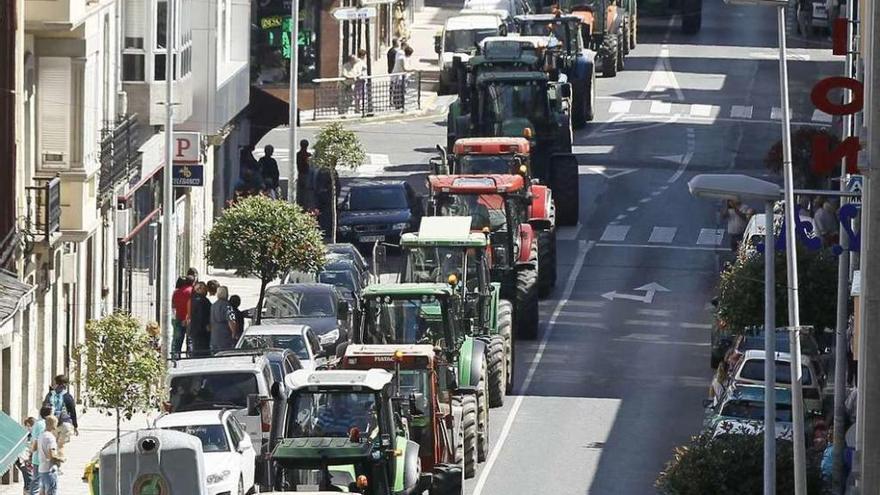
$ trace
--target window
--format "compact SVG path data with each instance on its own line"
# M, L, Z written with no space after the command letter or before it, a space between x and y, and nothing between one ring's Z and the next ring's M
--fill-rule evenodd
M178 431L198 437L202 444L203 452L207 453L218 452L228 452L230 448L223 425L215 424L210 425L191 425L170 427L165 429Z
M366 434L378 427L377 412L379 404L373 392L349 392L345 390L329 390L322 392L301 392L293 397L288 419L288 437L347 437L353 427Z
M144 39L146 32L145 21L147 14L145 0L126 0L124 7L124 30L125 34L122 59L123 69L123 80L127 82L143 82L146 78L146 67Z
M186 410L197 410L209 406L225 405L237 408L245 408L247 404L247 395L260 393L257 386L256 375L250 372L240 372L238 373L216 373L200 375L179 376L171 379L171 402L173 411Z
M145 79L145 55L142 53L138 54L128 53L123 53L123 80L129 82L143 82Z
M241 435L233 423L233 420L230 416L226 421L226 425L232 444L232 448L237 448L242 439Z
M165 54L154 54L154 73L153 77L154 81L164 81L166 72L166 58Z
M156 17L156 30L155 47L158 49L165 49L167 46L167 26L168 4L166 0L160 0L157 2Z

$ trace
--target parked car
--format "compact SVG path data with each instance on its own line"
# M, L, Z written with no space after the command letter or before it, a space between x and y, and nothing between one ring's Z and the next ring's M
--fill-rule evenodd
M802 356L802 376L801 380L805 410L819 413L823 412L824 388L824 377L816 373L816 369L810 359L806 356ZM739 362L733 374L733 383L738 385L749 384L764 384L764 368L765 354L763 350L748 350ZM791 384L790 368L791 354L783 352L777 352L775 358L775 383L777 387L790 388Z
M230 410L219 411L193 411L174 413L161 416L155 421L154 428L179 431L196 437L201 441L209 495L223 495L251 493L254 489L256 452L244 427Z
M357 248L352 243L331 243L325 245L328 254L337 255L350 260L356 265L361 273L369 274L370 267L366 260Z
M315 283L298 283L272 286L267 288L261 317L261 324L292 324L307 325L315 332L323 349L332 355L338 345L349 340L352 326L351 308L334 285ZM247 317L253 317L253 309L245 311Z
M366 268L362 267L359 261L344 253L328 253L323 270L326 271L351 271L358 281L361 288L367 286L371 281L370 273Z
M352 184L340 207L337 231L337 237L343 241L363 245L379 242L398 243L401 235L405 232L417 230L423 210L422 204L410 185L403 181L361 181Z
M478 48L481 41L486 38L506 34L508 27L505 21L513 16L506 11L482 11L480 16L479 11L470 10L466 15L455 15L447 19L441 32L435 35L435 51L438 56L438 65L440 69L438 94L445 94L457 92L457 84L453 58L457 56L466 63L472 53ZM495 12L503 12L505 15L499 15Z
M826 350L820 350L819 346L816 340L810 333L802 332L800 338L801 353L809 358L812 362L818 375L823 376L827 375L827 367L824 361L827 355L825 354ZM743 353L752 350L764 350L765 339L763 329L759 329L754 335L741 335L736 337L734 345L736 349ZM777 328L775 338L775 349L779 352L787 352L790 348L790 334L788 330L783 328Z
M721 398L714 401L708 399L706 403L706 416L704 422L704 428L712 432L716 436L723 434L747 434L754 433L762 429L764 417L764 387L753 385L741 385L729 388ZM792 407L790 390L785 388L776 388L775 429L777 438L792 439Z
M268 353L277 354L279 350L288 350L293 354L292 359L296 363L286 365L282 362L273 363L273 374L277 381L283 381L284 376L296 369L314 370L326 362L326 353L322 348L319 340L312 328L306 325L296 324L272 324L265 325L250 326L241 337L237 345L239 349L273 349Z

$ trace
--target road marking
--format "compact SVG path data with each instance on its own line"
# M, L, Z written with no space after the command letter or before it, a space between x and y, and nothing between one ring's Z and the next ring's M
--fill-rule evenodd
M714 229L704 228L700 230L697 242L698 245L710 245L719 246L724 238L725 233L725 229Z
M634 248L639 249L643 248L648 249L668 249L690 251L725 252L729 252L728 248L701 246L671 245L661 244L651 244L615 243L599 242L594 246L599 247L630 248Z
M628 113L630 109L631 105L631 100L616 100L611 103L609 107L609 113Z
M608 303L605 301L569 301L568 304L570 306L580 307L599 308L603 307Z
M572 154L607 154L612 152L615 146L609 145L573 145L572 148Z
M818 110L814 110L812 117L812 121L817 122L828 124L832 124L832 116L821 111L817 109Z
M645 295L639 295L620 293L613 291L602 294L602 297L611 301L618 299L623 299L636 301L651 304L657 292L669 292L669 289L655 282L654 282L632 289L635 291L644 291Z
M633 212L639 209L637 208L639 207L633 206L632 207L628 207L627 210L629 212Z
M624 214L619 214L615 219L615 221L620 221L626 218L628 216Z
M638 314L646 316L663 317L670 317L672 314L672 310L643 309L638 309L637 312Z
M599 241L624 241L628 233L630 226L626 225L608 225L605 229Z
M577 237L582 227L582 223L578 223L576 226L570 227L557 227L557 240L564 240L568 241L577 239Z
M547 323L546 330L533 359L522 385L521 394L517 396L508 416L476 483L472 495L481 495L486 482L509 434L519 409L531 383L543 355L559 314L572 294L579 274L584 264L586 256L593 246L593 242L580 241L580 249L565 287L562 297L558 302L555 309Z
M680 165L676 172L671 177L667 182L670 184L676 182L684 173L694 155L696 149L695 140L695 130L692 128L687 128L686 131L687 136L686 143L687 153L682 157Z
M700 104L692 104L690 108L690 115L693 117L710 117L712 113L713 109L717 109L718 107L712 105Z
M623 325L636 326L664 327L669 327L669 322L664 321L646 320L625 320Z
M710 330L712 328L712 324L694 323L683 322L679 324L681 328L690 329Z
M771 110L770 116L771 120L781 120L782 118L782 109L779 107L772 107Z
M631 113L624 116L621 114L616 116L625 118L616 119L616 122L634 122L642 124L636 127L617 129L600 133L591 133L590 136L597 136L601 134L613 135L614 134L623 134L640 131L669 124L675 122L700 124L701 125L710 125L721 122L727 122L739 124L769 124L778 125L780 122L769 119L762 119L754 118L746 120L739 118L731 118L718 116L700 117L685 115L661 116L648 113ZM792 121L792 125L812 125L826 127L831 125L828 123L822 123L807 121ZM652 121L657 123L651 124L647 124Z
M655 114L669 114L671 111L671 104L667 102L657 101L652 101L650 108L650 113Z
M580 165L578 168L579 175L587 175L591 174L602 175L608 179L612 179L638 171L634 168L618 168L601 166L585 165Z
M673 345L707 347L711 345L710 343L676 341L672 341L663 339L663 336L653 336L659 338L646 338L635 336L628 336L624 337L613 338L614 341L623 342L638 342L648 344Z
M592 312L586 312L570 311L564 310L559 313L559 316L571 317L576 318L598 318L602 317L602 313Z
M654 227L648 241L650 243L671 243L676 235L677 228L673 227Z
M639 200L640 203L644 204L649 202L654 198L650 197L646 197Z
M730 117L736 119L750 119L752 116L753 108L752 106L732 105L730 113Z
M650 194L653 196L658 196L662 194L662 191L655 191Z

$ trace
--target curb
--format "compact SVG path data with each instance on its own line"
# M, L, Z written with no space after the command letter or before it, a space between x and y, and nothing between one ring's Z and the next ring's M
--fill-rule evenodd
M327 122L338 121L353 123L378 123L396 120L406 120L420 118L437 113L437 109L436 104L439 96L436 93L423 94L422 104L422 108L415 111L402 113L386 114L370 117L338 119L330 119L315 121L310 121L307 123L302 123L298 128L305 129L318 129L324 126Z

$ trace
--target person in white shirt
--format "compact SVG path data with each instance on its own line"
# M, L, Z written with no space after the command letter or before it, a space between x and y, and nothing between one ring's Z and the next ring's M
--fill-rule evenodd
M40 482L44 495L58 495L58 466L62 460L59 456L57 451L58 447L56 436L58 421L57 417L50 415L45 418L45 431L37 438L38 453L40 461L38 474Z
M395 108L403 108L406 85L407 72L413 71L412 60L412 56L414 52L413 48L408 45L404 45L402 50L398 50L392 74L401 74L400 76L392 79L392 101Z

